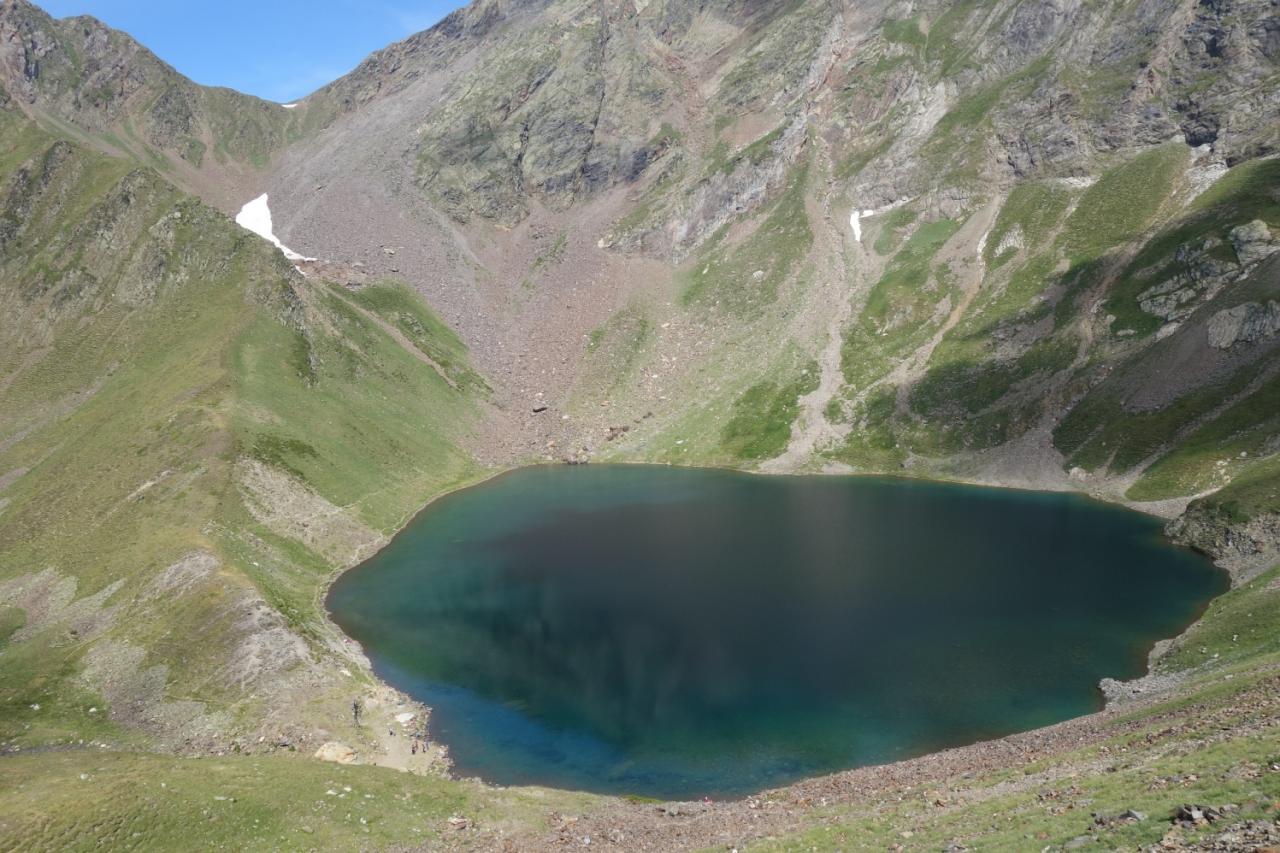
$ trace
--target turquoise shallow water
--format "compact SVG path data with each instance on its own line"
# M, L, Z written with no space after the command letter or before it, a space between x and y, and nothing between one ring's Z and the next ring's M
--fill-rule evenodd
M432 707L430 735L448 745L459 773L503 784L534 784L671 798L741 794L824 772L889 761L1060 721L1101 708L1098 680L1140 676L1153 641L1178 634L1228 582L1206 560L1162 541L1158 520L1073 496L869 478L761 477L721 471L625 466L527 468L435 502L373 560L339 578L327 601L337 623L364 646L380 676Z

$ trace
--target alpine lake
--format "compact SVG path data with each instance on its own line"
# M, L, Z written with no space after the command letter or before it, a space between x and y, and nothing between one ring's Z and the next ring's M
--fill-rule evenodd
M558 466L522 469L435 501L380 553L338 579L326 602L335 621L364 647L378 676L432 708L428 736L448 746L457 773L504 785L530 784L669 799L735 796L838 770L892 761L1055 723L1102 708L1099 679L1141 677L1154 641L1180 634L1229 583L1206 559L1163 540L1161 520L1073 495L861 477L766 477L725 471L647 466Z

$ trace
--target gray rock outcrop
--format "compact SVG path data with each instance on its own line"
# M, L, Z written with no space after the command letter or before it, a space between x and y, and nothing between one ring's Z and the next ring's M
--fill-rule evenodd
M1280 243L1272 237L1269 227L1260 220L1254 220L1248 223L1237 226L1228 233L1241 265L1248 267L1261 261L1280 248Z
M1280 330L1280 302L1270 301L1264 304L1257 302L1248 302L1218 312L1211 317L1207 325L1208 342L1213 348L1225 350L1239 343L1252 343L1274 335Z
M1245 582L1274 564L1280 539L1280 514L1264 513L1252 518L1233 517L1231 513L1203 501L1192 502L1185 513L1166 525L1166 534L1176 542L1204 553L1231 572L1237 584Z
M1201 304L1216 295L1227 281L1240 270L1238 266L1213 256L1213 250L1222 244L1220 240L1207 240L1202 246L1182 246L1174 254L1182 271L1142 292L1138 298L1140 306L1144 312L1168 321L1178 321L1186 318Z

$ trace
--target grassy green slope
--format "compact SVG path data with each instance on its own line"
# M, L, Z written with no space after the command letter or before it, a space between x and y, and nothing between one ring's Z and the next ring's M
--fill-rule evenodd
M359 310L338 287L301 279L275 250L148 172L41 134L7 114L0 134L31 155L0 177L3 217L0 303L9 319L0 335L0 574L9 629L0 659L0 743L30 748L96 732L130 743L221 742L257 725L269 696L302 684L323 685L328 632L317 595L330 574L372 548L433 495L475 476L476 468L460 447L481 392L460 345L409 292L384 287L415 320L415 345L394 338L375 312ZM212 572L186 578L167 569L193 554L212 557ZM453 378L436 370L447 354Z
M894 367L920 351L941 322L935 306L946 297L956 304L955 274L938 250L955 227L944 221L922 222L910 206L872 223L874 250L887 256L884 272L846 336L844 351L845 400L832 407L832 418L852 424L847 442L828 455L866 470L895 469L909 453L923 470L957 452L997 447L1047 422L1067 465L1106 476L1132 474L1137 480L1127 495L1134 500L1162 499L1216 488L1256 468L1258 477L1275 453L1275 349L1268 341L1225 354L1207 349L1205 326L1216 312L1239 304L1276 299L1274 267L1265 262L1243 275L1231 243L1231 230L1255 220L1277 228L1279 183L1274 159L1244 162L1193 199L1184 181L1185 150L1166 144L1117 162L1088 187L1055 180L1017 183L1006 196L982 250L985 272L965 311L931 351L923 374L907 378L905 413L896 404L901 390L883 381ZM1171 321L1148 312L1152 293L1177 291L1187 301ZM1158 342L1152 334L1167 325Z
M404 774L380 768L342 766L276 756L183 759L139 753L74 751L0 758L0 788L9 793L0 798L0 834L7 840L20 840L24 850L160 849L363 850L421 844L445 846L470 839L474 833L460 830L449 819L465 819L483 828L524 828L540 824L549 811L573 812L591 804L595 798L542 790L500 791L473 784Z

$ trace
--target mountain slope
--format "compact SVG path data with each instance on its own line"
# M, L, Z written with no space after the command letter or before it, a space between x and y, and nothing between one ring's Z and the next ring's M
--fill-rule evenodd
M339 117L286 151L268 183L290 245L411 281L471 345L507 416L492 427L500 457L580 454L798 469L839 466L1088 491L1139 502L1189 497L1224 484L1272 455L1265 381L1275 367L1274 334L1211 347L1208 328L1228 311L1268 311L1275 275L1265 260L1277 247L1277 34L1267 3L1151 1L1101 4L864 4L474 4L437 28L386 50L303 104ZM1230 386L1232 419L1249 422L1251 455L1225 461L1190 452L1185 410L1218 421ZM1198 366L1172 379L1164 359L1171 350ZM1151 422L1118 453L1113 434ZM568 419L530 416L546 402Z
M331 573L370 553L428 497L473 475L475 468L460 446L483 392L457 340L413 296L389 284L355 294L301 277L274 249L145 169L50 136L9 106L0 116L8 156L0 188L4 328L0 341L0 600L13 622L6 622L0 736L11 748L91 731L102 737L203 749L248 736L269 718L276 733L302 726L302 743L313 736L317 707L350 703L337 668L353 665L334 639L314 591Z
M1087 829L1113 844L1158 842L1156 822L1091 829L1035 797L1097 773L1105 750L1129 749L1122 782L1069 794L1108 809L1170 806L1146 778L1170 775L1179 749L1211 769L1181 797L1232 798L1261 820L1274 786L1260 767L1273 756L1275 566L1280 545L1280 137L1280 26L1263 1L943 2L479 0L288 109L185 80L126 36L88 19L53 20L24 0L4 0L0 8L0 392L0 750L39 753L0 768L31 788L0 800L0 828L45 847L106 841L135 821L166 839L195 831L184 822L149 818L148 776L183 780L179 815L200 814L220 782L197 782L172 754L248 753L245 763L207 763L288 846L413 843L417 831L463 846L555 847L579 814L595 839L659 849L783 838L808 846L900 843L911 826L933 843L1064 843ZM1171 533L1231 567L1238 586L1156 664L1161 701L879 771L845 773L779 793L774 812L725 803L694 814L552 792L508 792L294 760L331 739L353 747L359 758L437 774L442 764L381 733L401 707L327 620L319 599L328 579L377 547L429 498L513 464L561 458L729 465L763 471L883 472L1088 492L1169 516ZM294 264L224 216L267 191L280 240L317 261ZM292 804L344 795L339 777L378 792L360 828L326 805L298 815ZM260 839L252 820L226 815L195 835L212 846ZM112 779L81 820L44 804L80 802L79 773ZM861 817L889 792L904 798L871 827ZM955 790L917 804L900 786L928 784ZM1026 754L1045 762L1003 788ZM406 819L400 793L429 805ZM116 747L101 763L80 742ZM355 697L372 724L351 724Z
M1048 11L991 4L918 10L912 19L893 19L890 8L778 7L725 4L608 9L589 3L471 6L428 33L383 52L303 105L298 115L325 114L331 127L285 151L279 171L294 188L331 166L369 183L371 212L431 229L445 258L440 266L399 259L433 241L394 250L349 227L350 204L318 204L343 229L335 259L379 256L447 305L465 289L474 345L501 340L514 354L477 346L507 396L528 395L535 384L504 359L569 365L525 406L550 396L573 413L602 402L635 431L620 444L622 455L753 464L775 456L800 466L831 460L875 471L908 465L921 471L981 478L1012 442L1037 436L1036 459L1101 473L1101 490L1182 463L1184 483L1133 482L1135 498L1186 496L1231 475L1213 460L1176 462L1187 425L1175 419L1117 452L1106 435L1134 421L1111 388L1143 388L1161 351L1178 348L1198 364L1217 359L1200 377L1239 393L1197 400L1209 429L1219 408L1239 420L1271 372L1272 335L1206 348L1208 321L1232 312L1237 290L1267 310L1271 266L1241 279L1270 253L1276 212L1272 160L1226 164L1270 148L1274 39L1256 4L1202 9L1156 4ZM139 120L158 149L183 151L191 137L166 135L163 103L210 99L127 39L85 19L55 23L27 4L8 3L11 84L44 119L60 115L100 141L112 126ZM216 109L201 117L199 129L250 160L283 145L278 109L255 134L262 107L243 98L226 112L248 129L218 134ZM603 428L591 421L534 433L573 445L600 446ZM1145 387L1141 411L1164 412L1199 389ZM842 224L854 194L893 212L858 216L866 242ZM1269 455L1266 425L1249 422L1257 440L1242 469ZM1060 104L1055 119L1027 122L1028 102ZM1110 87L1074 71L1078 64L1111 69ZM569 300L554 290L570 264L579 280ZM1069 144L1052 143L1055 122L1071 129ZM346 144L354 133L371 136L374 150ZM1212 151L1164 141L1171 132ZM622 284L599 299L604 275ZM878 88L890 114L865 99ZM823 328L834 295L838 325ZM636 280L657 270L659 286Z
M171 180L195 191L228 212L246 185L269 164L274 153L306 130L302 116L274 104L226 89L205 88L192 83L128 36L86 16L56 20L26 0L5 0L0 5L0 77L17 105L53 133L66 133L104 151L160 170Z

